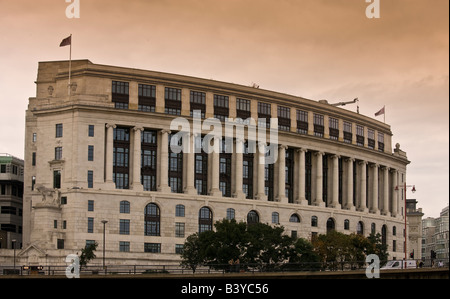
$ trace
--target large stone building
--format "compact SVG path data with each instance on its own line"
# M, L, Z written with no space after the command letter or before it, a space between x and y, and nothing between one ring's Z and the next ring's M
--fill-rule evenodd
M403 258L405 193L401 187L406 179L407 156L398 144L393 150L391 143L392 132L389 125L359 114L329 104L257 88L173 74L95 64L87 60L72 61L70 90L68 61L39 62L36 97L30 98L26 118L24 214L24 246L20 256L24 264L43 263L63 263L66 255L77 252L88 243L98 242L97 257L101 257L104 248L107 264L177 263L186 237L196 232L212 229L215 221L226 218L284 226L288 234L309 239L332 229L348 234L357 233L367 236L372 232L381 233L392 258ZM246 120L236 122L230 138L209 140L212 132L221 134L225 118ZM257 136L271 142L270 152L265 153L262 142L254 142ZM215 146L211 153L201 150L207 143ZM185 151L177 152L177 141L184 146ZM238 134L238 128L245 126L244 134ZM103 249L103 233L106 245Z
M440 260L447 266L449 262L449 242L450 238L449 229L449 205L440 212L440 217L436 218L428 217L422 220L422 258L427 266L432 264L437 265Z

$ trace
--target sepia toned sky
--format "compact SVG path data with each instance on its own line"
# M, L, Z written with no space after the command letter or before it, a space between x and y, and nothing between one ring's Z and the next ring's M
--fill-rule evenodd
M393 149L398 142L411 160L407 173L407 183L416 185L417 193L408 192L408 198L416 198L426 217L438 217L440 212L449 202L449 0L380 0L380 18L366 18L366 8L371 4L361 0L112 0L80 0L80 18L69 18L65 15L68 4L63 0L0 0L0 153L7 153L23 158L25 113L28 98L34 96L38 62L69 59L69 47L59 48L62 39L72 34L72 59L88 59L95 63L144 69L180 74L246 85L257 83L261 88L295 95L314 100L326 99L331 103L359 98L360 113L375 118L374 113L386 106L386 123L390 124L393 134ZM347 105L345 109L356 111L356 105Z

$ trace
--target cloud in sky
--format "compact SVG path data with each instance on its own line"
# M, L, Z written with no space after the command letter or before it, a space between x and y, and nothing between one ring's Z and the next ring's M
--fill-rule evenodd
M361 113L370 116L386 104L386 122L392 126L394 146L398 141L412 162L408 167L408 180L417 185L416 197L427 216L438 216L441 209L448 204L449 155L449 71L448 66L449 0L380 0L380 19L368 19L365 14L367 3L363 0L153 0L80 0L80 19L68 19L65 14L67 3L63 0L0 0L2 15L0 19L0 85L2 89L0 119L1 134L0 151L23 157L24 116L28 97L34 96L38 61L68 59L68 49L58 47L62 39L73 33L73 59L89 59L95 63L129 67L189 75L246 85L256 82L262 88L296 95L315 100L326 99L332 103L359 97ZM356 111L352 105L344 108Z

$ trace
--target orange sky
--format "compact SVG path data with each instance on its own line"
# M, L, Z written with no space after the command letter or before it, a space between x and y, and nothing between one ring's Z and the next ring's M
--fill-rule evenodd
M27 99L35 94L34 82L39 61L68 59L68 47L58 48L60 41L73 33L73 59L89 59L95 63L139 68L194 76L247 85L255 82L262 88L296 95L315 100L326 99L330 102L348 101L358 96L361 113L373 117L375 112L386 105L386 122L392 126L394 144L398 142L407 153L411 163L408 167L407 183L415 184L418 191L407 196L417 198L426 215L436 217L449 200L449 0L380 0L380 19L367 19L365 12L368 5L364 0L88 0L80 0L80 19L67 19L65 11L68 4L63 0L0 0L0 86L3 92L0 96L0 128L1 132L0 151L23 158L24 112L27 106ZM354 112L357 107L345 106Z

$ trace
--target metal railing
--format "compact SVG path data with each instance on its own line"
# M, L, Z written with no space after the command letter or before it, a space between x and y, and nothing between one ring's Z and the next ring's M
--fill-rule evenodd
M267 264L220 264L202 265L195 267L195 269L184 266L174 264L170 265L108 265L104 268L100 265L88 265L80 269L80 276L93 275L139 275L151 274L155 275L162 274L184 275L207 274L246 273L302 272L319 271L352 271L365 269L369 265L363 261L351 261L339 262L333 261L331 262L307 263L281 263L277 264L273 263ZM24 266L20 267L17 264L15 270L12 265L0 265L0 275L14 274L17 275L37 275L60 276L65 276L67 265ZM416 260L416 268L430 268L449 267L449 259ZM385 265L381 263L380 267Z

